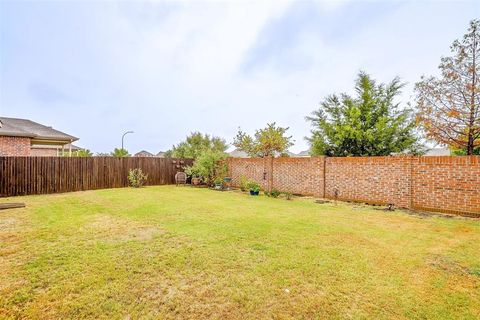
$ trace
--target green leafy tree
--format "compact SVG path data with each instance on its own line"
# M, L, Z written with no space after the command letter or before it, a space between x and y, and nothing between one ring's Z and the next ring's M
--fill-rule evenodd
M360 72L356 81L355 89L356 95L352 97L345 93L338 95L334 94L329 96L320 104L320 108L312 113L307 119L312 125L311 137L307 138L311 146L311 155L343 156L385 156L394 153L407 152L417 154L422 153L423 149L415 132L415 123L411 109L401 109L394 99L400 94L404 84L400 82L399 78L396 78L388 84L378 84L366 73Z
M185 168L185 172L193 177L202 177L204 181L208 184L212 184L215 178L225 178L227 169L225 163L221 160L224 160L227 155L223 152L212 150L204 150L201 154L195 161L193 165L189 167Z
M267 125L267 127L256 131L253 137L247 134L239 129L238 133L234 139L233 145L240 150L244 151L251 157L261 157L281 155L286 153L293 144L292 136L287 136L286 133L289 128L277 127L275 122Z
M77 157L92 157L93 155L93 153L88 149L83 149L76 151L75 154Z
M131 156L127 150L125 149L117 148L116 147L112 153L111 151L111 156L116 157L129 157Z
M163 156L166 158L171 158L173 157L173 153L172 150L169 150L165 151L165 152Z
M464 156L468 154L467 153L466 149L459 149L451 148L452 155L460 156ZM478 148L474 148L472 155L480 155L480 147L476 147Z
M217 152L224 153L228 147L224 139L218 137L212 136L212 137L207 134L203 134L199 132L194 132L187 136L185 140L181 142L177 145L173 146L172 150L167 151L168 155L175 158L191 158L196 159L202 154L206 151L212 151Z
M455 57L443 57L439 66L441 77L422 77L421 81L417 83L415 87L418 109L418 119L426 133L427 137L456 149L464 149L467 155L473 155L476 147L480 147L480 80L479 76L480 66L480 20L473 20L470 24L470 28L461 41L457 40L452 43L451 50Z
M88 149L79 149L81 150L72 151L70 154L70 151L63 151L60 155L60 156L65 157L92 157L93 155L93 153Z

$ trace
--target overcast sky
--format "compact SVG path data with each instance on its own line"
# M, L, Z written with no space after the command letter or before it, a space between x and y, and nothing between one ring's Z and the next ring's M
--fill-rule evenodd
M96 152L109 151L120 145L122 133L128 129L136 132L124 138L126 147L130 152L145 150L155 152L168 149L193 130L224 137L230 143L238 128L251 132L273 121L282 126L288 126L296 142L291 151L298 152L308 148L304 138L310 132L309 124L304 120L325 96L331 93L352 91L353 82L359 70L364 70L380 81L387 82L397 75L409 83L402 98L404 104L412 100L412 87L422 74L436 74L441 55L449 55L449 45L467 31L469 20L480 17L480 1L429 2L425 1L399 2L350 1L336 2L184 2L37 1L33 2L0 0L0 115L30 119L79 137L78 145Z

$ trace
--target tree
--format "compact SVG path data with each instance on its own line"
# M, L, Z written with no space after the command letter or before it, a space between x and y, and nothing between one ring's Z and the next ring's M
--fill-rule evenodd
M203 135L202 133L198 132L194 132L187 136L185 140L181 142L177 145L173 146L172 150L166 152L173 157L178 158L190 158L197 159L204 151L209 150L216 152L224 153L228 147L224 139L217 137L213 136L211 137L207 134Z
M221 160L223 160L228 156L223 152L212 150L204 150L195 161L193 165L184 169L191 176L202 177L207 184L212 184L215 178L225 178L227 169L225 163Z
M306 119L312 123L311 137L307 138L311 146L311 155L342 156L384 156L402 152L421 153L421 148L418 142L419 138L415 134L415 124L412 111L406 108L402 109L394 100L400 93L404 85L398 77L388 84L378 84L366 73L360 72L356 81L355 90L357 94L353 97L345 93L338 95L334 94L327 97L321 103L319 109L313 112L311 116Z
M467 155L466 150L464 149L459 149L451 148L452 155L460 156L464 156ZM476 148L473 151L472 155L480 155L480 146Z
M88 149L83 149L76 151L75 156L80 157L92 157L93 155L93 153Z
M480 146L480 83L479 79L480 59L480 20L472 20L469 29L461 41L455 40L451 47L451 52L455 55L451 57L443 57L439 66L441 77L423 77L415 86L417 103L419 111L417 117L426 133L427 137L456 149L465 149L467 155L472 155L476 146Z
M292 136L286 136L286 131L290 128L276 127L276 122L269 124L268 123L266 128L258 130L257 129L253 138L239 129L238 133L234 139L233 145L240 150L245 152L252 157L262 157L279 155L286 153L293 144Z
M60 156L65 157L92 157L93 155L93 153L88 149L79 149L81 150L71 151L73 152L67 151L63 151L60 155Z
M129 157L131 156L126 149L117 148L116 147L112 153L111 151L111 156L116 157Z

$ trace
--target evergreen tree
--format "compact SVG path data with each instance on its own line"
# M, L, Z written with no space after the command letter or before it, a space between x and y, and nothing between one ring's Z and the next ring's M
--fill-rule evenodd
M356 95L352 97L345 93L338 95L334 94L327 97L307 120L311 122L313 127L311 137L307 138L311 146L311 155L343 156L384 156L402 152L415 153L421 153L422 149L418 142L418 138L415 133L415 124L411 110L407 109L401 109L395 99L400 93L404 85L398 77L388 84L378 84L366 73L360 72L356 81L355 89Z

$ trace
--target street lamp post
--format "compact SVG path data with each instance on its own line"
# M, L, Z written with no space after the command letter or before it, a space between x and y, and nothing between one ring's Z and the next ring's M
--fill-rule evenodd
M121 148L123 151L124 147L124 139L125 135L130 133L134 133L134 131L129 131L125 132L122 136L122 141Z

